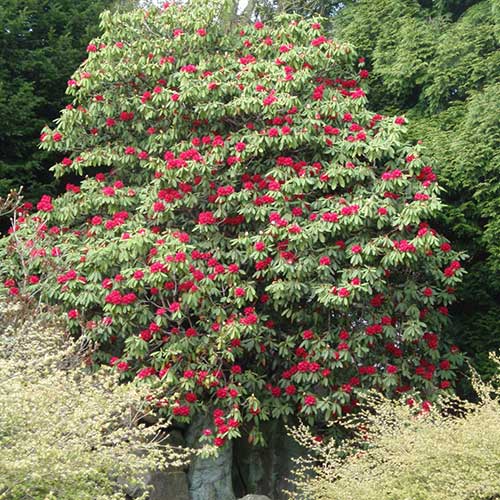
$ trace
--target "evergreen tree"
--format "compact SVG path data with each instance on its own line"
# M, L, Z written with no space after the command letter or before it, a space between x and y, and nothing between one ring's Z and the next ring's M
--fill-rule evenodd
M41 129L55 118L66 102L64 95L67 80L85 56L85 48L89 40L98 33L98 20L100 12L115 5L116 0L3 0L0 5L0 110L2 121L0 131L0 197L23 184L26 198L35 199L44 191L55 188L47 171L57 157L38 150L38 140Z
M382 112L405 114L409 119L409 130L413 137L423 139L438 170L445 190L443 198L448 205L440 221L441 228L470 255L467 278L459 293L459 303L450 311L453 317L451 328L465 350L472 355L483 373L487 372L487 352L499 347L500 329L500 309L498 305L500 257L500 182L500 164L497 146L500 142L498 107L500 96L499 10L498 1L462 1L363 0L348 3L333 20L335 32L355 45L371 70L369 95L372 109Z

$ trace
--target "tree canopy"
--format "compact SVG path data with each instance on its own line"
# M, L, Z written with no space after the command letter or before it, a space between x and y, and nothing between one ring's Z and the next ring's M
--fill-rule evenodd
M260 442L259 421L298 414L318 426L355 408L358 391L372 386L390 395L418 393L421 398L433 399L452 388L462 356L441 332L462 273L461 255L427 221L441 210L439 183L421 145L408 143L405 118L370 112L363 87L368 74L351 45L328 38L320 18L306 19L296 15L277 15L270 23L228 27L226 4L190 2L187 6L176 5L102 17L102 34L87 46L88 58L67 83L71 102L62 112L55 128L46 127L41 138L43 149L66 155L53 169L56 175L86 175L80 184L68 184L66 193L56 198L44 194L35 213L19 215L9 237L3 240L5 288L9 293L59 304L67 313L70 329L95 345L94 363L112 363L124 379L138 378L164 391L155 402L160 412L186 423L195 415L212 412L213 424L204 434L218 446L246 429L254 442Z

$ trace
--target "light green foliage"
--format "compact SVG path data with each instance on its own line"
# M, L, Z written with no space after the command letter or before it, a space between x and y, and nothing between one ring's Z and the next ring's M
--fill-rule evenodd
M118 385L115 377L105 370L91 376L80 369L84 352L68 342L61 328L45 314L33 319L30 312L22 306L1 302L0 310L0 435L0 500L38 499L77 500L98 500L125 499L125 486L144 487L143 476L148 470L182 464L186 457L185 452L153 440L161 428L160 423L146 427L138 422L150 411L144 402L145 391L130 385Z
M472 383L479 396L479 403L470 403L452 397L440 402L442 406L432 406L428 412L417 412L408 404L389 400L379 395L373 394L366 397L364 410L354 418L345 421L345 426L353 437L338 445L333 442L322 444L317 443L305 428L294 429L291 433L311 451L310 461L303 461L297 476L297 484L304 497L310 500L491 500L500 498L500 413L498 385L485 385L474 375ZM315 466L312 458L320 458L322 466ZM498 372L493 383L498 384L500 378ZM498 369L499 358L494 358Z

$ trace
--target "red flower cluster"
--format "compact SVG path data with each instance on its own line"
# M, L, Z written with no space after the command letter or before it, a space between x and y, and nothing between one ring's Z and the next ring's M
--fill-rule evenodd
M72 334L86 336L99 346L94 361L110 363L124 380L142 379L158 391L157 412L185 423L199 413L213 414L204 436L217 447L237 436L242 422L257 434L259 422L270 414L281 418L297 412L318 423L355 409L358 390L375 387L394 395L410 392L429 400L453 385L454 370L462 357L440 333L462 273L459 253L421 218L435 215L439 191L433 169L422 161L421 147L400 142L404 127L391 142L395 126L407 123L403 117L386 117L366 111L363 85L368 73L348 45L334 43L321 31L321 24L282 16L265 27L260 21L240 32L219 33L207 9L196 11L197 25L214 28L193 28L189 12L171 4L166 10L148 9L148 27L167 34L143 53L134 42L146 25L127 14L118 14L120 22L106 27L106 47L96 40L88 46L89 57L68 90L75 103L64 109L56 131L44 129L41 147L59 152L64 159L53 167L57 175L78 174L88 168L101 167L107 171L75 181L57 200L43 195L34 214L21 213L7 242L5 293L35 295L64 307ZM207 60L207 47L234 47L234 51L213 51ZM144 32L144 47L152 39Z

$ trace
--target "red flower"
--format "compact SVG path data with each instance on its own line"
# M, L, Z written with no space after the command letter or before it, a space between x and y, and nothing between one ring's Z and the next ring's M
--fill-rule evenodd
M438 336L435 334L430 332L426 332L423 336L424 341L426 342L430 349L437 349L439 341L438 340Z
M43 195L40 200L37 204L37 209L40 211L49 212L53 210L52 199L49 195Z
M214 444L216 447L220 447L224 446L225 442L225 439L220 437L216 437L214 440Z
M121 121L129 121L133 120L134 116L134 112L132 112L122 111L119 116Z
M319 260L319 264L322 266L329 266L331 263L331 259L327 256L321 256Z
M190 412L190 407L185 405L181 405L179 406L175 406L173 409L173 414L176 416L189 416Z
M197 398L196 394L192 392L188 392L187 394L186 392L185 398L187 402L192 403L196 402L198 398Z
M142 330L139 335L141 339L147 342L148 342L151 340L152 336L152 334L150 330Z
M327 42L327 40L325 36L321 36L312 40L311 43L312 46L319 46Z
M183 72L190 73L194 73L197 71L197 67L195 65L191 64L181 67L180 71Z
M169 306L169 311L172 313L179 311L181 308L181 304L178 302L172 302Z
M131 304L136 301L137 297L134 293L127 293L121 297L121 304L126 305Z
M311 395L308 395L304 397L304 404L307 406L315 406L317 401L315 396Z
M449 370L451 366L450 361L448 360L444 360L440 362L440 368L443 370Z
M201 212L198 217L198 224L203 225L215 224L216 220L213 214L213 212Z
M229 185L230 186L223 186L218 188L217 191L217 196L219 197L228 196L231 194L235 192L234 187Z
M268 95L265 99L264 97L262 104L263 103L264 106L269 106L273 104L273 103L277 101L277 98L274 96L276 95L270 94L272 95Z
M378 324L373 324L375 325L370 325L365 328L366 335L371 336L378 334L380 334L383 332L383 328L382 325Z
M225 388L219 388L216 392L216 397L219 399L223 399L227 397L228 395L228 390Z
M138 372L136 376L137 378L142 379L152 376L156 374L156 369L152 367L145 367Z
M139 280L143 278L144 276L144 272L141 270L136 270L135 272L134 270L133 277L134 279Z
M265 250L265 243L261 241L259 241L254 244L254 249L259 252Z
M79 315L78 311L75 309L73 309L68 311L68 318L71 319L77 319Z
M341 330L339 333L339 338L342 340L346 340L350 338L350 337L349 333L345 330Z
M302 338L305 340L310 340L314 338L314 334L312 330L305 330L302 335Z
M125 361L122 361L116 364L117 371L124 372L126 371L130 368L129 364Z
M337 135L341 132L340 131L338 128L328 125L324 127L324 133L328 135Z
M242 369L241 366L237 365L233 365L231 368L231 373L235 375L236 374L240 374L242 373Z

